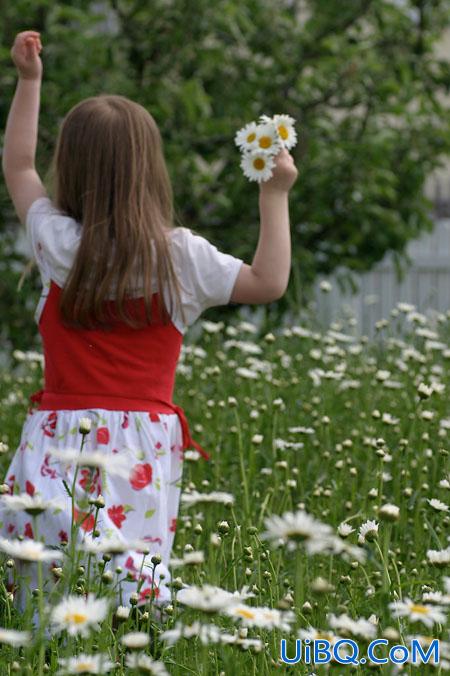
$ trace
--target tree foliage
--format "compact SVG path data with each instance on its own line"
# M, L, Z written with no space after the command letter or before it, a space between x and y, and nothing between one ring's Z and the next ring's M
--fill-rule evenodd
M196 4L185 0L110 0L100 4L86 1L17 0L3 7L0 28L1 89L0 112L2 131L17 79L8 53L17 32L31 28L42 32L44 70L37 165L43 176L47 170L60 120L80 99L101 93L118 93L137 100L151 112L161 129L169 171L173 182L179 223L198 230L220 248L251 263L259 237L258 187L242 176L234 135L238 128L262 114L286 113L295 117L299 141L292 153L301 174L290 194L292 266L289 288L284 298L269 307L274 322L287 309L295 310L306 302L313 277L344 267L354 271L365 271L392 249L401 268L402 253L408 240L431 228L430 203L423 194L424 180L450 150L450 124L444 96L450 93L450 63L434 54L434 45L450 22L450 7L447 0L285 0L197 0ZM16 269L3 261L0 311L11 319L6 332L14 347L28 348L37 332L28 309L29 294L37 300L39 281L35 270L18 294ZM0 230L3 240L17 236L18 223L3 182L0 189ZM217 307L207 312L216 319L231 310Z

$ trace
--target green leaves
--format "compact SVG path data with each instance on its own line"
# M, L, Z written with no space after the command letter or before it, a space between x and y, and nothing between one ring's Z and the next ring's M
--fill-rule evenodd
M103 12L94 13L89 2L33 3L29 0L7 4L0 29L0 79L4 94L0 103L0 115L4 128L16 81L8 50L26 15L29 24L42 32L44 69L37 164L43 177L53 154L59 124L70 108L82 99L103 92L116 92L134 99L150 111L161 130L166 161L173 184L176 207L182 225L195 228L221 249L251 262L257 245L259 216L256 188L242 178L233 134L248 121L262 114L288 113L297 120L298 144L292 153L301 174L290 195L290 217L292 228L292 267L297 267L300 287L308 286L318 273L330 273L349 256L362 269L369 269L392 245L400 255L409 239L428 227L423 185L430 171L450 152L450 122L440 95L450 92L450 69L447 61L433 49L449 20L447 0L408 7L390 2L361 0L344 7L341 2L278 3L230 0L196 2L194 22L191 4L177 0L171 3L105 2ZM25 259L17 254L15 263L5 233L17 234L17 220L4 184L0 185L0 266L3 284L0 293L0 312L7 318L4 342L22 350L40 346L32 314L41 286L36 268L18 293L16 287ZM286 297L295 291L291 282L287 294L275 304L280 314L290 306ZM213 319L223 315L229 309L222 307L207 310ZM321 241L327 241L328 249L318 248ZM420 10L425 15L419 32ZM414 227L403 227L416 217ZM310 224L300 233L297 225Z

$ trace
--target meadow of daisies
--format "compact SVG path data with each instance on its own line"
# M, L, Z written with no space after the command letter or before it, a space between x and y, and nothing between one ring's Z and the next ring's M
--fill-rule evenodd
M352 317L322 330L311 315L269 333L260 332L253 323L236 318L228 323L203 321L200 339L184 344L177 372L175 402L185 408L194 437L213 457L207 463L193 450L185 453L182 496L171 565L172 603L159 612L151 596L145 606L136 607L137 591L128 607L119 605L112 590L128 572L113 566L119 541L97 543L103 555L94 561L87 551L76 551L71 542L62 546L51 589L33 588L27 613L19 614L6 581L25 566L41 567L59 552L29 538L0 540L0 674L202 674L215 675L293 673L303 674L434 673L450 672L450 517L449 429L450 315L438 315L434 324L412 306L400 302L389 318L377 323L375 339L358 338ZM0 376L1 416L0 443L2 478L18 444L30 393L42 385L42 358L40 354L15 352L15 369ZM331 647L344 638L356 642L360 651L355 661L349 642L340 645L341 663L286 665L281 659L282 638L287 656L293 659L298 643L326 639ZM376 651L377 658L386 658L394 645L408 646L416 638L425 649L439 638L439 657L416 665L400 650L396 664L356 663L374 639L386 640ZM11 495L9 484L0 485L1 510L25 509L37 527L42 510L55 508L31 494ZM95 517L103 507L102 495L89 501L89 510ZM159 564L157 553L142 555L155 570Z

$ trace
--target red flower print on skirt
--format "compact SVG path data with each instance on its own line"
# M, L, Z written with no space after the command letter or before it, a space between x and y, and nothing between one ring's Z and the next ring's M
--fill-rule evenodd
M60 530L58 534L61 543L62 542L69 542L67 532L63 530Z
M152 466L148 463L143 464L136 464L132 469L129 480L130 484L134 490L141 490L147 486L152 480Z
M95 518L93 514L88 515L88 513L78 511L74 506L74 522L80 526L84 531L88 532L92 530L95 522Z
M26 493L32 497L34 496L35 492L35 487L33 483L27 480L25 485L26 487Z
M55 469L51 469L49 465L50 461L50 453L46 453L48 454L45 454L44 460L40 468L40 472L42 476L49 476L53 479L56 479L58 475Z
M123 526L122 525L123 521L127 518L124 513L124 509L123 505L115 505L107 509L108 516L119 529Z
M124 429L128 428L129 424L129 416L128 412L124 412L124 418L122 423L121 426Z
M126 561L124 565L128 570L131 570L137 572L138 570L139 569L135 566L133 558L130 556L129 556Z
M175 532L177 527L177 518L172 518L171 520L171 524L169 529L171 532Z
M159 537L153 537L148 535L143 537L142 536L142 540L150 542L157 542L161 547L162 543L162 539Z
M31 524L32 523L28 522L25 525L24 532L24 536L30 538L34 539L34 536Z
M97 429L96 438L98 444L108 444L110 440L110 435L109 431L107 427L101 427Z
M98 467L94 470L86 468L82 468L80 472L82 476L78 483L84 490L92 494L96 488L97 490L97 495L99 495L101 491L100 481L101 481L100 473L100 469Z
M57 422L57 412L53 410L53 412L49 414L46 420L42 425L42 430L43 428L44 435L51 437L55 436L55 430Z
M153 598L158 598L159 594L159 588L157 587L148 587L142 590L141 591L139 597L139 601L145 601L149 599L153 596Z
M12 474L8 477L7 483L9 486L10 490L10 494L13 495L14 486L15 482L15 476L16 475Z

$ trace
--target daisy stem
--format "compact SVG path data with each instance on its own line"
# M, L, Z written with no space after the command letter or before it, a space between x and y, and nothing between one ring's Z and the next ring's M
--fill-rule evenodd
M79 465L76 463L72 485L71 494L72 515L71 516L71 544L70 553L71 567L69 579L69 591L72 580L74 567L75 547L75 540L76 530L74 521L75 513L75 488ZM87 435L83 434L80 449L80 454L82 453L85 443L86 436Z
M299 548L296 549L295 566L295 604L299 612L303 604L304 594L304 570L302 558L303 554L302 550ZM298 628L299 618L299 614L297 611L296 616L296 623L295 630L299 629Z
M377 548L383 563L383 591L388 593L391 585L391 581L388 570L388 566L387 562L389 542L390 531L391 530L387 529L384 542L384 547L385 553L383 553L376 538L375 538L374 542Z
M401 588L401 583L399 575L399 573L396 561L394 557L392 559L392 563L395 571L398 585L398 593L400 601L402 601L403 600Z
M277 453L277 449L274 448L274 441L276 432L278 408L276 408L274 412L272 407L272 426L271 431L272 435L271 442L271 446L272 450L273 458L276 459Z
M2 591L2 595L6 600L6 608L9 622L11 622L11 609L8 595L9 593L4 584L2 580L0 578L0 588Z
M89 592L91 587L90 580L90 575L91 559L94 553L90 552L89 551L88 557L87 578L87 589ZM97 507L95 515L93 529L93 534L95 531L100 507Z
M241 426L239 417L236 407L234 411L238 432L238 437L239 459L241 472L242 482L244 489L244 497L245 517L247 520L250 514L249 503L248 487L246 474L245 469L243 453L242 434Z
M44 631L44 609L43 586L43 579L42 560L37 560L38 582L38 594L39 616L39 632L38 632L40 640L38 668L38 675L42 676L44 672L43 672L45 657L45 643L43 639ZM32 514L32 516L34 531L36 541L39 541L38 533L37 516Z

